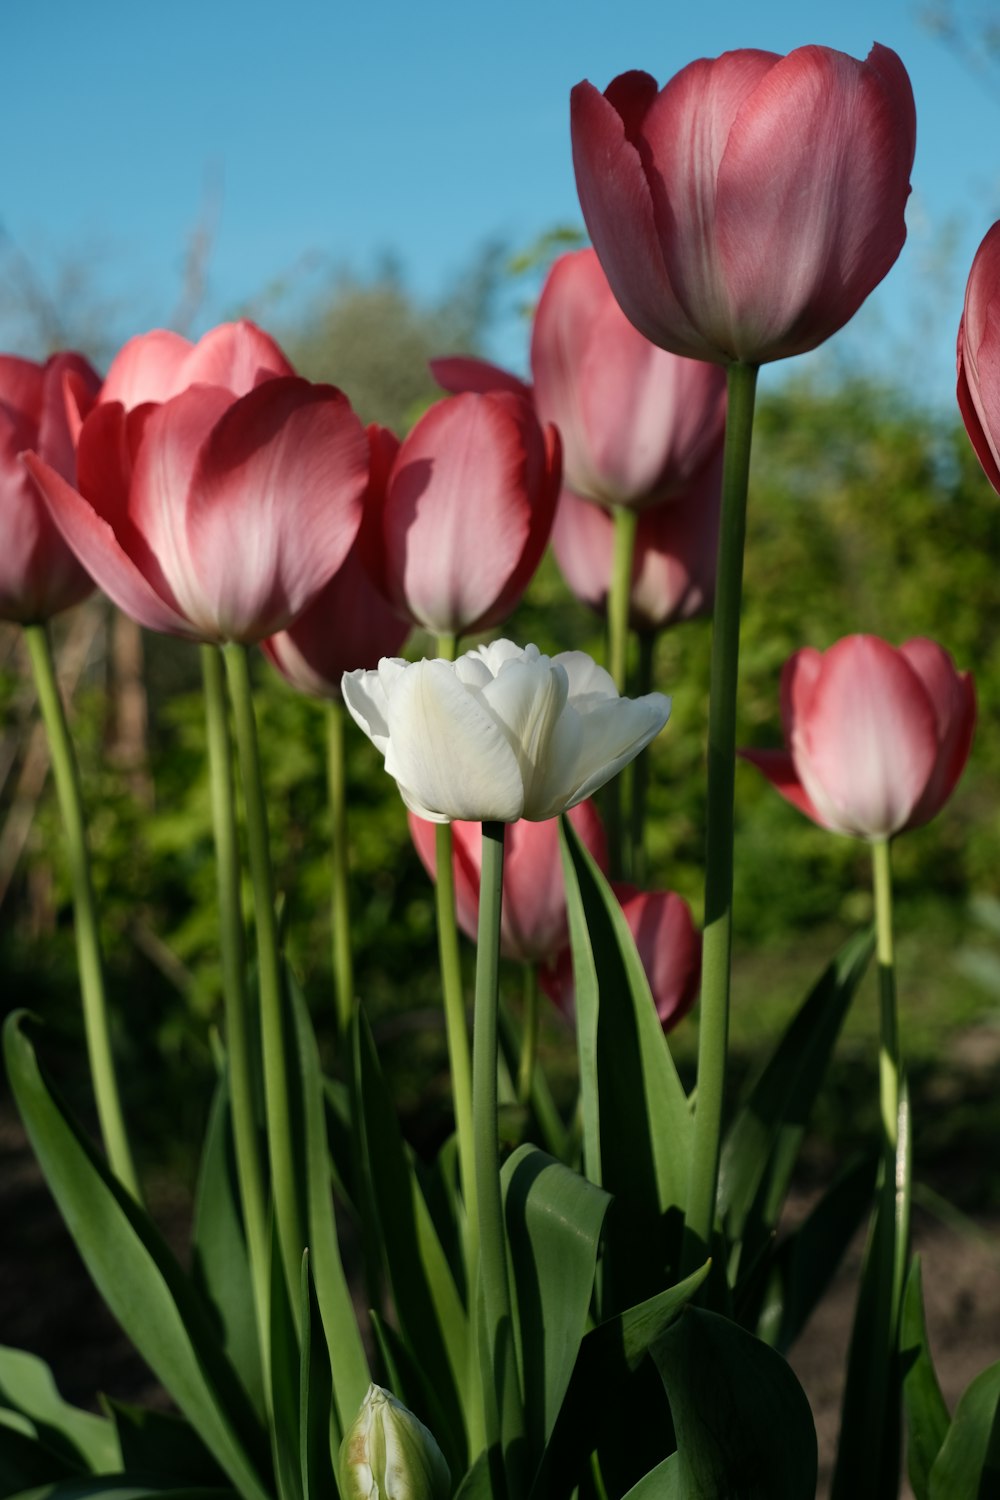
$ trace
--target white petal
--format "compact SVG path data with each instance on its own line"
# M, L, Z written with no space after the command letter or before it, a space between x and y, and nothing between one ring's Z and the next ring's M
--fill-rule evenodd
M534 786L549 780L552 764L552 740L556 724L566 705L568 690L568 681L564 670L551 664L547 657L511 659L504 663L497 676L481 693L482 705L496 718L518 760L526 801L531 801Z
M664 726L670 714L670 700L657 692L635 700L625 699L595 704L577 718L577 726L573 726L570 715L574 705L570 704L560 720L553 743L553 774L537 792L537 800L526 806L524 816L535 821L541 821L569 809L601 787L645 748ZM558 775L559 756L569 756L570 736L578 736L577 757L569 780L560 783Z
M387 697L379 672L375 670L359 669L342 674L341 689L343 699L352 717L380 752L385 755L388 743Z
M592 705L618 699L619 695L612 677L587 654L579 651L571 651L558 654L553 660L566 670L569 683L569 700L581 712L587 712Z
M386 753L386 770L406 789L412 805L418 804L432 820L515 821L521 816L525 796L517 759L502 731L459 680L452 664L441 661L425 661L409 666L394 685L388 704L389 747Z
M469 654L479 656L487 665L491 676L495 677L505 663L511 660L520 660L537 661L541 659L537 646L530 644L523 648L506 639L501 639L497 641L481 645L476 652Z
M493 679L494 674L491 670L479 651L472 651L457 658L454 664L455 674L460 682L471 688L482 688Z

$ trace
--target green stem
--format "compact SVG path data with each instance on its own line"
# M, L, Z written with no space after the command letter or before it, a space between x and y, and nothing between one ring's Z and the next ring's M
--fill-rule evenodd
M723 472L722 505L710 673L706 834L705 917L697 1079L697 1093L682 1273L695 1269L709 1249L714 1221L728 1038L732 916L735 735L741 600L748 483L757 367L734 362L728 369L728 403Z
M450 824L438 824L436 828L436 866L435 899L442 987L463 1196L466 1207L468 1259L470 1267L475 1264L478 1237L475 1224L475 1206L473 1188L475 1173L472 1070L467 1020L462 984L459 942L455 913L453 838Z
M331 817L332 857L332 890L331 911L333 946L333 967L338 1030L342 1039L347 1037L353 1010L353 981L349 889L345 750L344 730L345 712L341 701L329 701L327 705L328 787Z
M95 898L92 879L78 767L58 683L47 625L43 622L24 626L24 634L49 744L52 767L64 828L73 894L75 935L88 1057L101 1133L112 1170L137 1201L142 1201L123 1115L114 1066Z
M283 1018L284 993L277 925L275 914L265 798L262 781L247 648L239 643L228 643L224 649L244 793L250 870L253 888L258 961L265 1109L275 1220L290 1303L298 1320L301 1257L305 1242L298 1202Z
M517 1096L519 1105L526 1108L530 1105L536 1063L539 1016L539 990L536 966L530 962L523 964L523 980L522 1041L519 1063Z
M608 656L610 673L620 694L626 693L629 637L629 614L632 571L638 515L636 511L616 505L613 509L614 531L612 573L607 607L608 621ZM609 855L612 876L617 879L628 873L625 866L625 848L622 777L618 775L607 785L605 802Z
M499 1438L509 1500L520 1500L527 1491L523 1467L524 1414L516 1361L499 1166L497 1083L500 925L505 824L491 821L482 824L482 866L479 909L473 1062L476 1195L481 1247L480 1264L486 1339L481 1353L484 1376L484 1412L489 1450L495 1454ZM494 1500L500 1500L499 1475L494 1468Z
M891 845L887 839L872 844L873 880L875 899L878 976L880 999L880 1041L879 1060L880 1102L886 1182L897 1232L894 1250L892 1282L892 1336L894 1341L905 1280L909 1247L911 1177L907 1167L908 1142L899 1138L900 1103L906 1085L899 1038L894 956Z
M203 644L200 649L204 690L212 815L216 856L227 1061L235 1158L246 1233L260 1348L267 1368L269 1340L269 1236L266 1200L255 1110L254 1070L245 981L245 946L234 782L223 657L217 645Z
M633 762L631 770L630 844L631 848L630 877L640 887L646 886L647 864L645 842L645 831L649 781L649 762L650 750L648 746ZM652 691L653 685L656 636L653 632L641 632L639 636L639 660L636 684L636 696L644 696Z

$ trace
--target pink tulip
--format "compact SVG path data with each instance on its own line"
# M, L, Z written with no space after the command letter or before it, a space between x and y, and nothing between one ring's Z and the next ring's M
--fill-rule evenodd
M721 456L700 473L687 494L640 513L637 522L630 597L630 626L641 633L653 633L667 626L710 613L714 599L717 549L721 499ZM611 583L614 543L614 520L609 512L564 490L558 505L552 533L552 547L560 569L573 594L604 617Z
M667 891L644 892L625 884L615 884L614 889L633 937L646 974L657 1013L664 1031L672 1030L692 1007L698 995L701 969L701 939L695 928L688 905L678 894ZM575 994L571 951L566 947L554 965L540 971L540 984L555 1003L571 1021L575 1013Z
M508 826L505 845L500 949L505 958L528 963L551 962L568 941L568 921L559 845L557 818L535 823L523 819ZM459 926L475 942L477 937L481 858L481 824L457 821L452 822L456 914ZM581 840L603 870L607 870L607 849L603 828L594 803L588 800L574 806L567 814ZM409 813L409 826L416 851L432 879L436 877L436 825Z
M864 63L829 48L809 46L784 56L742 49L690 64L661 90L646 72L629 72L616 78L603 96L587 81L572 90L572 136L577 183L585 221L611 286L628 316L646 337L673 353L718 362L763 363L814 348L847 322L891 267L905 241L904 211L915 147L915 114L910 80L895 52L875 44Z
M463 394L437 403L424 415L404 441L393 465L377 525L372 529L366 559L376 584L402 615L438 635L481 631L502 621L514 609L539 564L550 533L560 475L559 444L554 428L543 432L527 399L510 391L492 391L487 394Z
M39 623L88 596L95 583L61 537L21 460L22 450L35 449L62 478L71 482L75 474L74 428L78 427L78 414L93 405L101 380L86 360L77 353L61 353L40 364L8 355L0 358L0 619L26 624Z
M1000 335L997 328L1000 315L1000 222L988 232L978 250L970 272L958 338L958 402L969 436L990 483L1000 493Z
M264 380L278 376L292 376L296 373L276 343L252 322L241 320L212 328L196 345L172 331L159 329L133 338L124 345L112 362L99 396L102 403L119 402L128 410L148 402L163 403L195 384L218 386L242 396Z
M780 696L787 751L740 751L741 755L759 768L789 801L820 825L834 831L876 841L928 822L944 804L962 773L970 751L976 715L975 690L970 672L958 673L948 653L932 640L916 638L895 649L876 636L856 635L842 639L824 653L808 648L793 654L783 670Z
M443 388L453 391L513 390L532 396L540 422L556 425L563 443L563 485L579 497L607 506L619 505L642 510L683 494L721 451L725 417L725 378L722 371L700 361L680 359L648 342L623 315L593 249L560 256L551 268L535 314L531 347L533 388L485 361L456 357L432 361L431 369Z
M308 608L287 629L262 642L262 650L296 690L312 696L340 700L343 673L362 668L375 668L382 657L399 656L411 626L393 611L371 581L363 561L363 533L366 522L363 515L361 530L344 562ZM371 455L371 473L363 509L369 518L377 511L391 465L400 445L393 433L374 424L367 429Z
M220 386L194 385L158 406L145 404L127 412L120 402L101 403L82 423L77 450L77 489L37 455L24 459L63 537L106 594L129 615L148 628L204 641L253 643L281 629L304 610L345 559L358 530L370 461L363 428L340 391L292 377L268 378L241 396Z

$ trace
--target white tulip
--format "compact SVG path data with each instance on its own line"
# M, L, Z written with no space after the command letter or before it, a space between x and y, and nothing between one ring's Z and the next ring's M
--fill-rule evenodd
M344 1437L340 1451L339 1474L341 1493L345 1500L446 1500L452 1489L449 1468L433 1436L427 1428L389 1392L372 1383L353 1424Z
M344 674L341 691L350 713L385 758L385 770L395 778L405 804L420 817L436 822L546 820L570 809L607 782L657 735L670 715L670 700L657 692L634 700L620 697L609 674L583 652L570 651L548 658L532 644L522 648L504 639L467 653L455 661L427 660L412 664L397 658L383 658L376 671L360 670Z

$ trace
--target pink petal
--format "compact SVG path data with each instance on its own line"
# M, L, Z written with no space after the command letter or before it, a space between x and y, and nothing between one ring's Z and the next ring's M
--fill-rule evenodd
M149 402L163 402L179 391L179 373L193 346L190 341L171 331L159 329L131 338L113 359L101 391L101 403L119 402L127 409Z
M484 360L465 356L433 358L428 365L437 384L445 391L454 394L469 392L476 393L505 390L530 400L532 396L532 387L516 376Z
M451 823L453 850L453 871L455 895L456 919L460 928L473 943L477 941L481 856L481 824L457 821ZM432 880L436 881L436 825L409 811L408 822L412 840L423 865ZM508 841L516 825L511 824L506 832Z
M753 765L762 772L780 794L790 803L813 821L824 827L830 826L812 801L799 780L792 756L788 751L740 749L736 752L740 758Z
M929 695L936 716L938 747L936 764L926 788L909 821L909 827L920 826L934 816L950 795L963 771L970 752L976 721L976 694L971 672L958 673L949 654L933 640L919 638L905 642L899 649L920 679Z
M991 484L1000 492L1000 226L999 222L988 232L978 250L970 272L958 341L958 401L969 436Z
M701 971L701 940L695 929L688 904L672 891L634 891L630 888L616 885L615 889L644 967L657 1013L664 1031L672 1030L690 1010L698 996Z
M190 350L178 373L178 385L171 395L189 385L200 384L220 386L241 397L267 379L283 376L294 376L296 372L274 340L249 320L242 319L236 322L220 325L209 332Z

